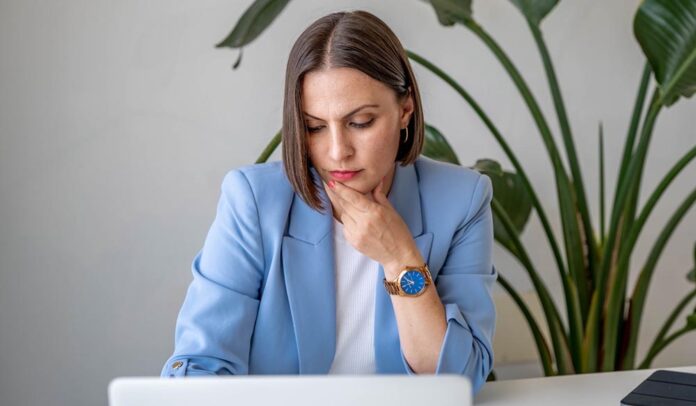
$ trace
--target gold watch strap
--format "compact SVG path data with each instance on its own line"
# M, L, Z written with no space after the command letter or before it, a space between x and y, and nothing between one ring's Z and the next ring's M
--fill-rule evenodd
M398 280L396 281L388 281L387 282L386 277L383 282L386 290L389 295L401 295L401 290L398 284Z
M407 295L401 288L399 284L399 280L401 276L405 271L412 270L419 270L425 277L425 286L427 287L433 283L431 274L427 264L424 264L420 266L405 266L400 274L393 281L389 281L384 277L383 283L388 294L392 295L407 296Z

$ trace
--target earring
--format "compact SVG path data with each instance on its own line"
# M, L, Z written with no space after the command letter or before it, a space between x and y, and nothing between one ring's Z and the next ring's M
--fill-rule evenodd
M403 143L406 143L408 141L409 135L408 130L408 126L404 128L406 133Z

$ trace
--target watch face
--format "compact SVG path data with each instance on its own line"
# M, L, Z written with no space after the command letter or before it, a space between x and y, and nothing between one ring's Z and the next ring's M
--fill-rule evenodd
M421 272L414 270L410 270L405 272L400 279L400 285L402 289L406 294L411 295L416 295L420 293L425 287L425 278Z

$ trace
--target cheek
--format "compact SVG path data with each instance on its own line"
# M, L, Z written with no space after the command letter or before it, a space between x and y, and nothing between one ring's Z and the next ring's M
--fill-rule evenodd
M395 156L399 146L398 131L392 128L388 128L384 129L381 129L372 134L371 141L369 147L371 155L379 156L382 160L387 157L393 155Z

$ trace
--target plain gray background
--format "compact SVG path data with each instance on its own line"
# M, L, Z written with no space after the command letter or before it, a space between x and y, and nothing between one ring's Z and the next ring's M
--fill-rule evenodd
M237 52L212 47L226 35L252 0L147 1L65 0L0 0L0 353L0 402L4 405L105 405L107 384L113 377L125 375L156 375L173 348L174 322L190 278L190 262L201 246L213 217L223 175L230 169L253 162L280 124L284 64L293 41L310 22L331 11L360 7L376 13L392 27L405 46L428 57L462 83L488 112L519 156L543 200L556 231L560 231L550 165L529 113L501 67L479 40L462 27L441 28L429 6L422 1L294 1L269 30L246 50L240 69L231 71ZM611 198L621 150L644 59L632 35L632 18L639 1L564 0L543 24L561 83L581 159L594 221L598 222L597 189L597 125L603 120L606 137L607 197ZM429 73L416 66L427 120L447 134L464 164L471 165L479 158L495 158L510 168L500 148L464 101ZM557 126L539 57L522 17L507 0L475 1L476 17L510 54L534 90L555 133ZM683 277L691 266L696 216L692 211L678 228L662 258L649 295L639 351L641 357L669 310L691 287ZM660 115L645 171L643 201L678 157L694 144L696 100L685 100ZM534 371L536 353L519 313L496 287L496 300L500 305L496 342L496 369L527 361ZM640 240L632 266L637 270L665 221L695 184L693 162L659 205ZM523 238L556 297L561 295L554 264L535 215ZM678 340L656 360L654 366L696 364L696 333ZM518 264L496 247L497 268L526 293L530 285Z

